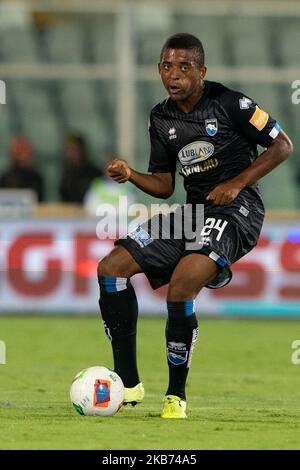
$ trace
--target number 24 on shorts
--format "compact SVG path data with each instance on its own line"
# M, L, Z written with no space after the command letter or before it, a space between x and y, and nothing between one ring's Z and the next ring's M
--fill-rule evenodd
M226 226L227 226L228 222L228 221L220 219L211 218L207 218L205 222L205 226L203 228L201 232L201 236L209 236L212 230L212 229L216 229L219 232L216 238L217 242L218 241L220 240Z

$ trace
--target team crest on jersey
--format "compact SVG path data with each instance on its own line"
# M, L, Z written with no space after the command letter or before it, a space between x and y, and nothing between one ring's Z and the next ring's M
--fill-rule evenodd
M212 136L216 135L216 134L218 130L218 123L217 119L206 119L205 121L205 125L206 131L208 135Z

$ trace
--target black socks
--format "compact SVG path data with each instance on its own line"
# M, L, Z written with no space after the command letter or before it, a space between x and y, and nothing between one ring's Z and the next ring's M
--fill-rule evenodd
M100 296L99 303L106 333L112 344L115 371L122 379L125 387L130 388L136 386L140 381L137 368L136 353L136 328L138 313L138 306L135 292L129 279L110 276L99 276ZM169 384L166 395L175 395L186 400L185 389L186 381L198 332L198 324L194 310L194 301L173 302L168 301L168 319L166 327L167 356L169 371Z
M169 369L169 386L166 395L175 395L185 400L186 399L185 390L185 386L194 348L198 334L198 324L194 310L194 301L189 301L175 302L167 301L168 311L168 319L166 327L167 357Z
M109 276L99 276L100 296L99 304L106 333L112 344L114 363L114 370L121 378L125 387L130 388L136 386L140 381L137 368L136 353L136 328L138 313L138 305L134 289L129 279Z

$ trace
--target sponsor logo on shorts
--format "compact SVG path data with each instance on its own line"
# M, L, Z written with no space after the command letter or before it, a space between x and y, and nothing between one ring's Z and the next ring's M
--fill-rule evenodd
M209 237L201 237L200 242L199 240L199 244L200 244L204 246L210 246L211 242L211 238Z
M194 163L202 162L202 161L206 160L213 155L214 151L214 145L208 142L204 141L196 141L187 145L180 150L178 154L178 157L182 165L190 165Z
M251 118L249 122L256 128L260 131L265 127L268 121L269 117L268 113L256 106L256 109Z
M217 134L218 130L218 123L217 119L206 119L205 121L205 125L206 131L208 135L213 136Z
M154 241L150 236L148 232L147 232L139 226L134 230L134 231L128 234L128 236L138 243L141 247L142 248L143 248L148 245Z
M250 211L243 206L241 206L239 210L240 214L241 213L246 217L248 216L249 212Z

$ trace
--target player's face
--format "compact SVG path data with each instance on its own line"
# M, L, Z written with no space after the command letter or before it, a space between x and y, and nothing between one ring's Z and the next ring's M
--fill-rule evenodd
M159 64L159 72L163 83L171 99L177 102L196 101L201 96L203 84L203 79L206 73L206 67L200 67L195 60L195 54L193 50L179 49L166 49L163 54L161 62Z

